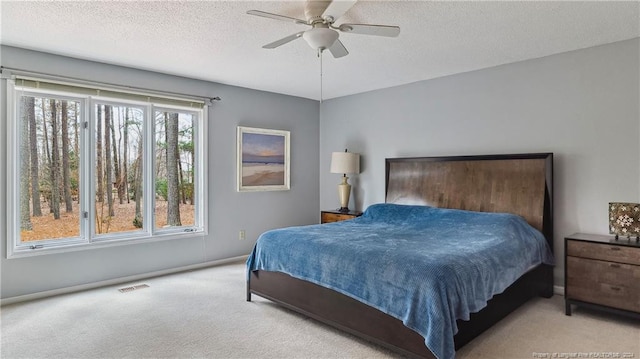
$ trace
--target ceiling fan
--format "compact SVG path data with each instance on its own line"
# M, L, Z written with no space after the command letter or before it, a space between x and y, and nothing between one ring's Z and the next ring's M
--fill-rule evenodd
M308 43L311 48L317 50L319 54L324 50L328 49L336 59L348 55L348 51L339 39L339 32L390 37L397 37L400 32L400 28L396 26L365 24L352 24L344 23L335 27L334 23L355 4L358 0L335 0L331 1L317 0L306 0L305 5L305 20L290 17L257 10L248 10L247 14L311 26L308 30L298 32L263 46L263 48L270 49L278 47L301 37Z

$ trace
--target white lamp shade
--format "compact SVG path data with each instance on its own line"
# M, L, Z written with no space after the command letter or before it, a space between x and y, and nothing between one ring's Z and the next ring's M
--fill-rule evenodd
M330 48L338 38L339 34L335 31L331 29L321 27L317 27L312 29L305 31L302 36L312 49L318 50L318 49L322 50Z
M352 173L360 173L360 156L358 153L340 152L332 152L330 172L333 173L347 174Z

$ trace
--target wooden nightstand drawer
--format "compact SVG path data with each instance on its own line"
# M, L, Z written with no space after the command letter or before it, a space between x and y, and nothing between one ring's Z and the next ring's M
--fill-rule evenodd
M613 244L609 245L604 243L594 243L572 240L567 241L567 255L571 256L609 261L632 264L636 265L640 265L640 252L637 248L620 246Z
M332 213L323 213L322 216L322 223L329 223L334 222L351 219L355 217L352 216Z
M567 274L566 295L570 298L621 309L640 312L640 266L629 265L568 256L567 261Z
M363 212L352 211L348 212L330 211L321 211L321 223L329 223L352 219L360 216Z

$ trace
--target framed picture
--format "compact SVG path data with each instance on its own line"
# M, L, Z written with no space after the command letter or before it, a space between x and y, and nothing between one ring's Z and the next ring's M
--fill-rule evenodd
M290 132L288 131L253 128L238 126L237 131L237 188L238 192L251 191L267 191L290 190Z

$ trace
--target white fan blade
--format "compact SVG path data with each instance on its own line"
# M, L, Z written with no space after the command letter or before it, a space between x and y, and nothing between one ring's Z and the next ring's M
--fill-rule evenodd
M342 24L337 28L343 32L360 34L380 36L393 37L397 37L400 32L400 28L397 26L380 25L360 24Z
M278 47L303 36L304 31L303 31L296 33L281 39L268 44L261 47L268 49L272 49Z
M332 23L342 16L358 1L356 0L333 0L327 7L323 13L321 17L326 20L330 21ZM330 17L332 19L327 19Z
M332 46L327 49L332 53L332 54L334 58L339 58L348 55L349 53L342 43L339 39L336 39L336 40Z
M285 21L289 22L293 22L299 24L307 24L307 22L303 20L290 17L266 12L257 10L249 10L246 14L253 15L268 18Z

